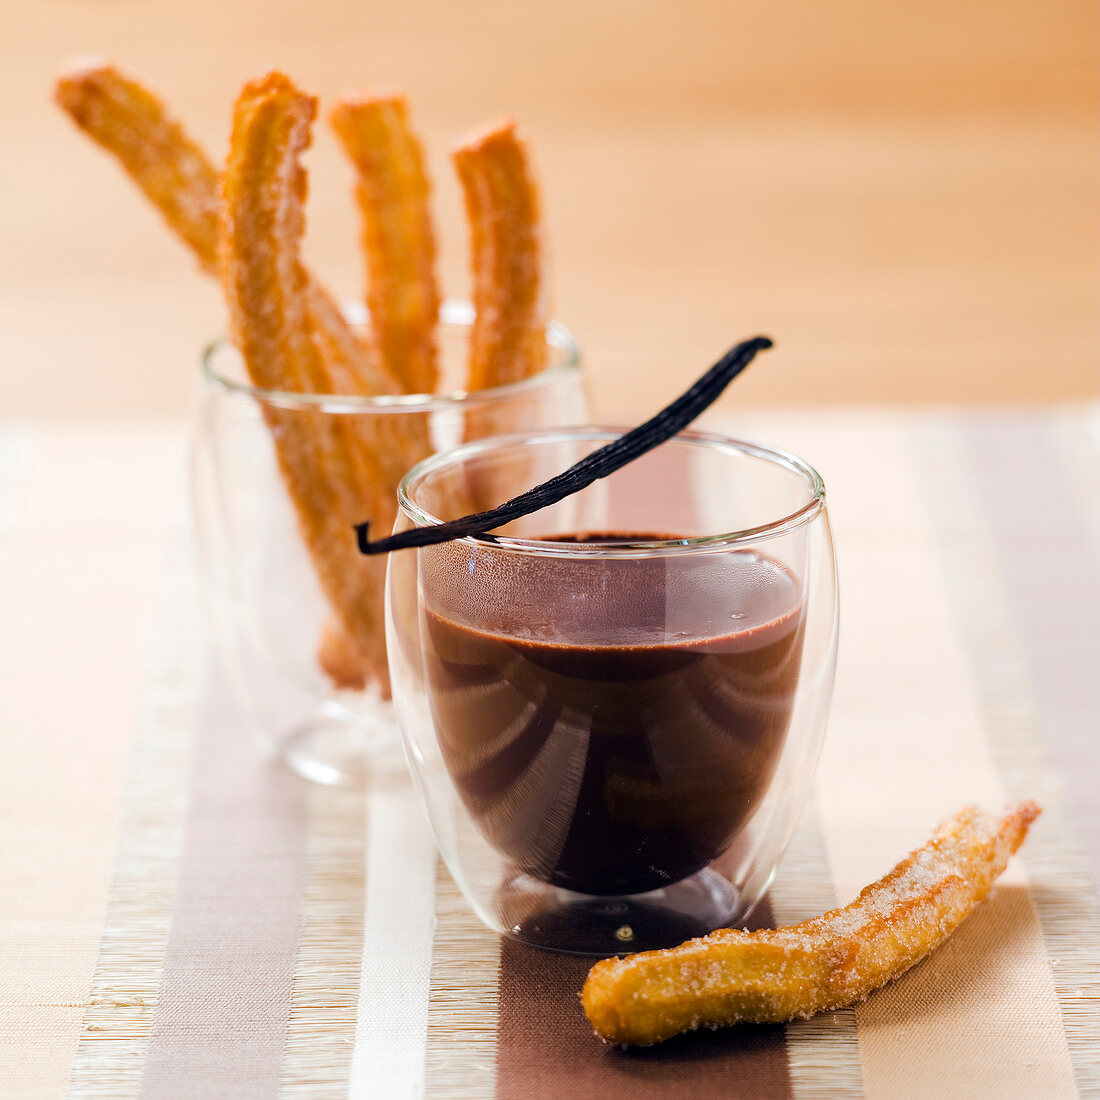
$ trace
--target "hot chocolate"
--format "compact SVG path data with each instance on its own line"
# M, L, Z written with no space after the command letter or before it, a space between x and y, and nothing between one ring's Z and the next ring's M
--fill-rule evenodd
M477 584L477 556L468 565L469 591L451 596L448 607L424 609L424 640L429 696L446 765L464 802L486 839L521 870L541 881L591 895L633 894L665 886L691 875L725 851L757 808L775 771L788 726L801 661L803 608L798 582L782 565L753 551L721 551L670 569L662 555L615 561L612 569L598 555L529 556L514 563L506 583ZM572 536L572 541L608 541L608 535ZM665 536L617 536L632 541Z

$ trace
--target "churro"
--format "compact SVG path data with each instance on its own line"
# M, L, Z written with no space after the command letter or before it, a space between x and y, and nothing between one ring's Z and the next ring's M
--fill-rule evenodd
M56 83L56 100L82 130L116 158L207 272L222 279L230 301L233 332L254 384L266 389L299 393L376 396L434 389L439 374L434 337L439 298L433 271L435 248L422 155L400 96L349 97L337 106L332 121L356 167L368 271L373 344L353 331L333 297L298 259L304 177L296 160L311 127L301 104L308 102L278 73L248 86L238 102L234 142L224 180L207 155L154 93L104 60L90 58L73 62ZM428 412L367 410L361 415L286 408L263 402L281 471L335 619L324 626L318 661L337 686L361 688L372 674L386 681L378 614L381 598L379 567L363 563L347 533L351 524L369 514L377 530L391 526L396 510L396 486L406 471L431 451ZM492 387L534 372L543 366L545 325L537 201L524 147L507 121L464 140L454 154L467 196L474 240L476 322L471 343L470 388ZM488 411L466 417L467 438L513 425Z
M170 118L160 100L152 92L98 58L75 60L57 80L54 98L80 128L115 156L160 212L173 230L188 244L205 271L216 276L219 193L218 173L203 151L174 119Z
M331 122L356 170L355 193L361 221L361 236L367 269L367 300L374 343L389 370L410 393L431 393L437 387L438 369L434 336L440 300L434 272L435 240L428 206L429 186L420 145L410 128L406 99L397 93L343 97L331 111Z
M674 948L601 961L592 968L581 995L583 1007L598 1037L622 1045L651 1045L693 1028L725 1026L740 1022L775 1023L851 1005L905 971L946 940L987 893L1041 810L1032 802L1021 802L996 817L969 806L941 824L929 843L909 855L884 878L866 888L852 904L789 928L752 932L724 929Z
M170 227L191 249L202 268L211 275L218 276L218 228L220 201L220 175L206 154L178 122L170 116L161 100L150 90L101 59L91 58L73 62L55 83L55 99L79 127L118 160L127 173L160 212ZM382 394L400 392L401 386L353 335L331 295L312 275L307 275L305 292L310 322L329 349L340 349L333 360L330 380L333 392Z
M306 178L298 159L309 143L317 104L277 72L246 85L236 105L230 152L223 183L224 201L220 249L222 274L234 337L254 384L266 388L325 393L325 365L306 320L305 274L299 260ZM358 553L347 532L369 497L372 479L340 417L265 404L264 414L271 430L279 465L323 590L341 625L371 663L370 672L383 684L387 683L381 601L383 572Z
M55 90L57 102L86 134L114 156L159 211L172 230L189 246L203 270L216 277L219 272L218 242L221 180L209 158L153 92L105 61L92 58L74 62L58 79ZM402 386L351 330L332 296L313 275L303 270L302 296L309 328L321 351L321 364L314 364L313 392L343 394L383 394L399 392ZM358 463L369 489L361 501L382 525L393 521L394 488L406 469L430 451L426 426L407 417L378 420L346 416L346 431L354 438ZM332 623L326 626L319 653L320 664L339 687L364 687L361 645ZM267 378L271 388L302 391L311 380L290 381L276 372Z
M476 313L469 356L469 390L483 389L523 379L538 372L545 365L546 349L547 295L543 267L540 203L526 146L517 135L514 119L504 119L465 136L451 151L462 188L471 232L472 297Z
M331 615L322 625L317 654L318 663L323 672L327 675L335 687L350 690L364 690L372 664L368 653L345 631L336 617Z

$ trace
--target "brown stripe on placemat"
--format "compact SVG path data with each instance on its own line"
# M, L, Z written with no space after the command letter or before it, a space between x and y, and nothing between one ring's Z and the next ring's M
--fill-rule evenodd
M269 1097L278 1091L297 952L305 854L305 783L260 758L221 674L213 673L200 711L190 782L191 799L187 815L177 895L140 1093L151 1098L208 1096Z
M1039 706L1041 728L1068 794L1074 823L1086 851L1095 883L1100 884L1100 799L1096 799L1096 778L1100 773L1100 737L1096 736L1100 707L1100 556L1054 439L1055 425L1032 414L995 414L968 420L962 438L977 489L977 501L991 533L993 557L1019 637Z
M692 1033L645 1050L622 1051L596 1039L581 1009L578 994L593 960L536 951L509 940L502 944L496 1093L498 1100L559 1100L564 1096L597 1096L602 1100L642 1100L646 1097L666 1097L679 1087L694 1100L750 1098L754 1100L784 1100L792 1096L785 1031L783 1026L749 1027ZM774 920L766 899L755 912L751 926L770 926Z

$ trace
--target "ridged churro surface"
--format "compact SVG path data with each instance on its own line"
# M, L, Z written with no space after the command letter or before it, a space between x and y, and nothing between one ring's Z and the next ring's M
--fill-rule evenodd
M232 331L254 385L291 393L371 396L435 390L439 375L435 337L440 297L435 277L435 243L422 150L409 125L406 100L399 93L347 96L333 109L332 122L355 168L368 275L371 341L352 330L333 297L300 260L306 178L297 157L306 146L317 105L277 72L246 85L237 103L229 160L223 174L152 91L101 58L75 60L56 83L55 99L81 129L116 158L208 273L221 279L229 301ZM360 562L348 531L367 518L377 531L391 528L396 510L396 488L405 471L432 451L427 413L326 413L264 405L278 461L324 592L337 613L320 638L319 663L338 686L361 688L371 676L386 677L379 621L381 567ZM454 151L473 236L475 322L470 340L468 389L485 389L527 377L544 366L546 313L539 204L528 152L509 119L472 133ZM493 405L467 414L461 433L470 438L519 427L506 409Z
M54 91L58 103L81 129L116 159L144 194L157 207L172 230L190 247L201 267L211 275L219 274L218 240L221 199L219 171L179 122L173 120L157 94L102 59L91 58L72 63L58 79ZM305 292L310 323L323 344L330 367L328 384L335 393L381 394L399 392L401 386L352 334L333 298L312 274L307 273Z
M317 104L278 72L247 84L236 104L230 153L225 173L220 265L235 339L255 385L325 393L325 367L306 320L306 278L299 260L306 178L298 158L307 147ZM371 491L373 477L342 417L267 405L263 409L274 439L279 465L322 588L346 632L371 661L373 676L386 683L382 621L382 569L360 556L348 533Z
M372 95L347 96L340 100L331 113L332 124L356 170L355 193L361 221L361 235L367 270L367 302L375 345L389 370L409 393L432 393L438 381L435 336L440 300L435 274L435 239L428 205L429 189L421 147L410 127L406 99L396 92Z
M115 157L161 213L172 229L190 246L201 266L213 275L217 272L219 185L217 170L179 123L171 118L158 96L102 59L89 58L73 61L56 82L55 99L81 129Z
M547 291L545 283L540 202L527 147L517 134L515 121L509 118L489 125L463 138L451 152L463 191L471 235L472 296L476 312L470 352L469 389L481 389L516 381L538 372L544 366L546 354Z

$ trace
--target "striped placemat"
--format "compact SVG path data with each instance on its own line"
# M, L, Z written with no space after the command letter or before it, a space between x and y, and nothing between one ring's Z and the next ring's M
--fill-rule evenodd
M711 424L799 452L825 475L840 559L843 622L836 702L812 798L761 912L760 923L790 923L850 899L961 804L1034 797L1046 811L995 892L940 952L858 1007L792 1025L691 1035L643 1053L621 1053L594 1040L576 1001L588 964L503 943L477 923L439 862L408 783L380 782L365 795L308 786L258 759L232 696L206 656L182 502L183 434L175 424L0 429L0 1096L84 1096L625 1097L1053 1097L1100 1094L1100 803L1093 794L1100 764L1100 435L1089 410L1035 412L756 414Z

